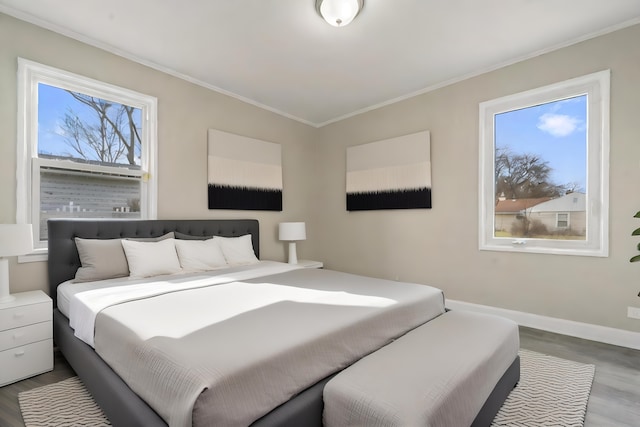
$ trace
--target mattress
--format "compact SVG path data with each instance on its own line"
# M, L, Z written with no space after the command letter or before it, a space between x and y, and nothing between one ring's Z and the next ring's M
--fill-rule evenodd
M95 316L94 344L96 351L126 383L172 426L247 425L323 378L344 368L416 327L444 313L444 300L441 290L428 286L375 279L327 270L278 267L261 263L256 269L267 267L264 274L242 271L243 280L223 280L219 274L213 277L211 285L205 285L203 276L162 278L159 282L173 286L183 282L188 288L128 299L100 308ZM84 290L69 296L64 289L59 292L59 300L68 299L70 319L74 323L73 301L86 298L92 291ZM115 287L114 283L106 283L97 293L109 293L105 288ZM153 287L150 281L140 281L142 286ZM133 287L129 279L123 285Z

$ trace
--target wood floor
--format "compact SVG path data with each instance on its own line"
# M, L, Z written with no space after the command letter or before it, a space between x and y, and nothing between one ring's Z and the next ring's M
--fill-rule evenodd
M585 422L585 427L640 427L640 351L551 333L538 330L520 327L521 347L527 349L562 358L595 365L595 376L588 404Z
M520 327L521 347L527 349L554 356L585 363L594 364L596 368L593 386L587 409L585 427L640 427L640 351L580 339L527 328ZM62 380L74 375L74 373L61 355L56 351L54 371L0 388L0 427L24 427L18 404L18 393Z

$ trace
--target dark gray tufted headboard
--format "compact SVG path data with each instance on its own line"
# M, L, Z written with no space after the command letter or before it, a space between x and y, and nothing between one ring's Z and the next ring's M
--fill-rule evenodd
M48 274L50 295L56 307L57 285L75 277L76 271L81 266L74 238L77 237L91 239L104 239L134 237L158 237L172 231L199 236L210 236L215 235L227 237L235 237L251 233L255 254L259 258L259 222L253 219L211 220L82 220L53 219L48 221Z

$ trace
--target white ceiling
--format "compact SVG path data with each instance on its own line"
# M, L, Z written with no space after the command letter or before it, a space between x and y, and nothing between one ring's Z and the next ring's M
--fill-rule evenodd
M351 25L341 28L329 26L316 13L313 0L0 0L0 11L86 42L308 124L319 126L520 60L626 26L640 22L640 0L365 0L364 9Z

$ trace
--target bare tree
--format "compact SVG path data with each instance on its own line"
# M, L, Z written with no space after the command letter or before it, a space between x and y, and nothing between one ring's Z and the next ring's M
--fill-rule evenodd
M576 192L585 192L585 191L581 184L577 182L570 182L568 183L562 185L562 186L564 193L564 194L568 194Z
M518 199L527 198L556 197L565 194L564 187L551 182L550 176L552 169L547 162L538 155L529 153L520 154L516 154L510 151L508 147L496 148L495 172L496 195L504 194L507 198Z
M87 106L96 114L92 120L80 118L79 114L70 108L65 114L62 127L66 144L82 159L111 163L122 163L123 160L130 165L136 165L136 156L139 152L141 142L140 133L135 121L134 114L135 108L120 104L114 104L106 100L75 92L67 91L74 99Z

